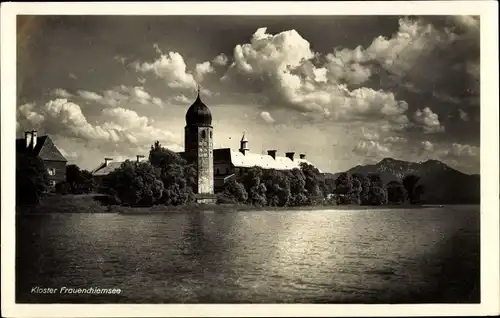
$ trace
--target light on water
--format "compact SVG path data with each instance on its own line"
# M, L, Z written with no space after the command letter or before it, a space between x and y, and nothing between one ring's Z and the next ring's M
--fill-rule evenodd
M241 303L326 302L330 303L445 302L479 302L479 206L457 207L415 209L291 211L138 215L94 214L69 214L19 217L17 268L17 302L52 302L205 303ZM31 295L30 290L32 286L85 288L93 287L122 289L121 295Z

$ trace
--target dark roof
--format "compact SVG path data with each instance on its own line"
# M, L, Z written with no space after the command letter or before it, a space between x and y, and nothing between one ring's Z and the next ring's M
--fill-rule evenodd
M186 125L191 126L210 126L212 122L212 116L210 111L208 107L201 101L199 93L195 101L189 108L186 113L185 120L186 118Z
M27 148L25 142L25 138L20 138L16 139L16 152L23 153L28 153L33 155L38 156L45 161L62 161L67 162L66 158L63 156L56 146L52 141L49 136L38 136L37 139L37 143L34 149Z

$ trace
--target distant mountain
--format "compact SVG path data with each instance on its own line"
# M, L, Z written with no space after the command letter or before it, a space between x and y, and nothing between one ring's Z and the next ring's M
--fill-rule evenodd
M459 204L480 203L480 175L469 175L456 170L437 160L430 160L423 162L409 162L390 158L386 158L375 164L369 165L358 165L345 172L352 174L359 173L364 175L373 174L379 174L385 185L391 181L401 181L406 176L412 174L421 177L419 184L424 185L425 189L422 199L425 203L434 204ZM336 178L341 173L335 173L328 177Z

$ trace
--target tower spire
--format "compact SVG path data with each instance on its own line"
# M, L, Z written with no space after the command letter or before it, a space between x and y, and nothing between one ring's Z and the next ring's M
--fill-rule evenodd
M240 151L244 156L248 150L248 141L245 136L245 132L243 132L243 134L242 138L240 142Z

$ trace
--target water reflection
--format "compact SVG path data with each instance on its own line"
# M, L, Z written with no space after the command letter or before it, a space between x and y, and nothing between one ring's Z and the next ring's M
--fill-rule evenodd
M410 211L300 211L178 214L164 215L63 215L20 218L18 222L16 279L18 300L28 302L107 302L162 303L314 302L357 303L478 301L479 249L479 211L477 207L451 209ZM61 285L77 287L94 286L123 288L121 298L78 297L59 299L41 298L28 294L31 286Z

